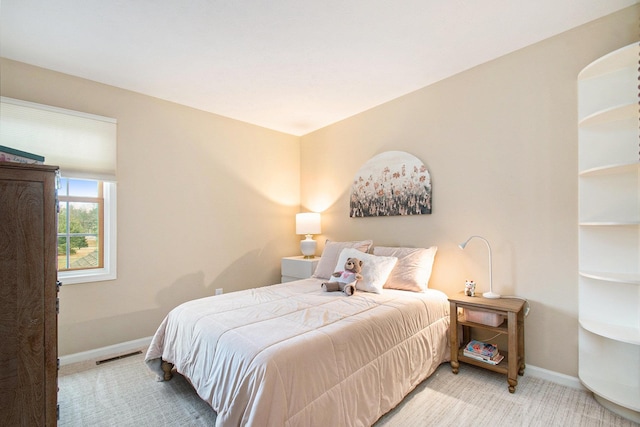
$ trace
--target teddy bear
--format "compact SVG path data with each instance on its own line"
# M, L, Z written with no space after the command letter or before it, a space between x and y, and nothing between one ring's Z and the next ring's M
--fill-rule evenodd
M344 267L345 271L340 271L334 272L328 282L321 283L322 288L327 292L342 291L348 296L354 295L356 288L356 282L364 277L360 273L362 270L363 261L356 258L351 258L351 257L346 260Z

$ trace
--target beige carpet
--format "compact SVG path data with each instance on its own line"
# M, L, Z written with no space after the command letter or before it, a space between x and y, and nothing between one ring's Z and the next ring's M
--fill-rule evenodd
M378 421L375 427L440 426L601 426L613 426L630 427L639 425L616 415L599 405L589 393L528 376L521 377L515 394L509 394L505 376L463 364L458 375L453 375L448 364L442 364L432 376L421 384L393 410ZM154 376L146 369L142 354L96 366L93 362L61 367L59 382L60 426L182 426L211 426L215 424L215 412L199 398L185 379L178 374L169 382L156 382Z

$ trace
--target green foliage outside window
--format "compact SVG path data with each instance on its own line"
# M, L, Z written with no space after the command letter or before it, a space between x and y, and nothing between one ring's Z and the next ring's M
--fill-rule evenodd
M69 221L67 221L67 211L66 207L61 207L58 219L58 234L67 234L67 224L69 224L70 248L75 253L74 249L79 249L88 247L86 236L78 236L73 234L98 235L98 208L97 204L83 203L68 203L70 215ZM59 254L63 256L66 252L66 239L59 239Z
M103 185L97 181L93 182L63 179L63 186L60 191L59 200L58 229L58 270L97 268L101 266L101 228L100 223L101 211L101 197L95 197L102 193L97 186ZM74 189L80 189L79 193L75 193Z

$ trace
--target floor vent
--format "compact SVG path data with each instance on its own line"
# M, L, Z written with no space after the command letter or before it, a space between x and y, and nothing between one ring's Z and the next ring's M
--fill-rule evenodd
M97 361L96 360L96 365L99 365L121 359L137 355L142 354L142 351L136 351L134 352L133 352L117 356Z

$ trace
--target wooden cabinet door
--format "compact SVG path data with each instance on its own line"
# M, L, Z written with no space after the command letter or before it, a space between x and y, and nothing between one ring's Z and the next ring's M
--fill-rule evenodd
M15 168L0 164L0 399L4 408L0 413L0 425L25 426L47 426L56 424L57 386L57 329L56 306L56 246L55 171L34 167Z

